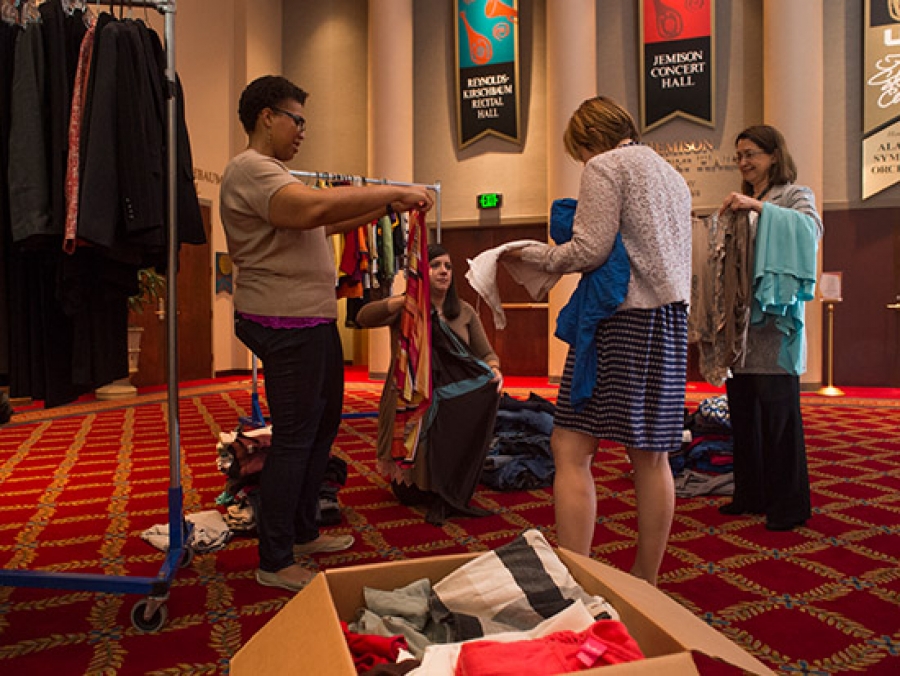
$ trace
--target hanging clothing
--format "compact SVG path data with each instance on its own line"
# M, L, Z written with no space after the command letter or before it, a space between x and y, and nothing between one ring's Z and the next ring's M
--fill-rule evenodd
M692 272L691 311L688 321L688 340L698 345L700 371L706 382L721 387L733 367L744 364L752 298L753 255L751 229L748 211L726 211L720 215L715 213L703 219L695 218L692 223Z
M15 41L19 29L0 20L0 64L5 64L0 69L0 268L10 271L6 274L0 274L0 327L11 327L11 318L9 304L9 282L11 271L8 263L11 256L9 249L11 242L11 226L9 204L9 188L8 171L12 78L15 67ZM11 330L0 330L0 376L8 375L10 368L10 350Z
M392 374L402 403L407 407L407 411L398 415L395 431L394 457L409 465L414 462L424 414L432 395L431 368L431 310L429 272L427 253L427 232L423 213L415 212L411 222L408 249L408 260L406 301L400 317L397 352Z
M20 242L32 237L44 237L54 234L50 217L49 172L47 161L47 141L44 132L48 125L45 81L47 68L43 44L43 25L30 22L16 36L15 55L15 69L13 73L9 143L9 192L13 242Z
M59 0L48 0L40 6L42 22L2 30L0 44L5 57L9 50L8 37L14 35L14 58L2 62L11 69L9 87L0 88L3 170L10 180L0 202L0 253L10 288L0 290L0 313L8 330L0 344L0 358L8 342L10 394L42 400L49 407L70 402L79 395L127 375L127 299L138 292L137 270L152 266L164 274L167 263L167 152L165 128L167 98L175 96L177 153L177 243L205 243L206 237L195 185L180 82L169 88L165 76L166 60L160 37L140 21L119 21L104 12L94 22L91 45L82 10L66 13ZM82 113L73 118L73 99ZM79 240L92 246L77 247Z
M804 315L804 303L813 299L816 274L818 239L817 225L812 217L793 209L779 207L768 202L763 205L757 231L754 270L754 301L751 312L751 322L761 324L772 318L776 327L783 335L778 365L791 375L799 375L805 370Z

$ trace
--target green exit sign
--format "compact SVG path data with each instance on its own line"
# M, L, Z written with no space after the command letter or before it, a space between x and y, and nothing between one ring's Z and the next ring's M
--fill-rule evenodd
M492 193L486 193L477 195L477 208L482 209L492 209L502 207L502 194L494 192Z

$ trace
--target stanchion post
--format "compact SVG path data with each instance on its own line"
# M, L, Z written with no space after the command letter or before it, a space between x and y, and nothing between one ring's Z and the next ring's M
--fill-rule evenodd
M828 339L827 362L826 366L827 374L827 385L821 388L816 392L820 395L834 397L844 396L844 392L840 389L834 386L833 379L834 349L834 339L833 335L834 317L834 307L835 301L830 300L826 301L827 317L827 331Z

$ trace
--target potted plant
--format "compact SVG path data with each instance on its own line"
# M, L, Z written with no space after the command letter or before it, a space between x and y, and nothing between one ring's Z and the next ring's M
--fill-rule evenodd
M128 299L129 316L142 313L146 305L155 306L165 297L166 283L166 278L158 273L154 268L142 268L137 272L139 292ZM129 374L137 373L138 367L138 362L140 351L140 346L143 327L135 325L133 322L129 322L128 331L128 344Z
M98 399L105 400L129 397L135 396L137 389L130 383L130 377L138 371L138 366L143 328L129 321L128 330L128 367L129 376L118 380L95 390L95 395ZM165 296L166 284L166 278L158 273L154 268L143 268L137 271L138 283L138 293L127 299L129 314L129 318L135 314L141 314L146 306L154 306Z
M166 283L166 278L158 273L154 268L142 268L137 272L138 280L139 292L128 298L128 307L131 312L139 314L143 312L144 307L149 304L155 305L165 295Z

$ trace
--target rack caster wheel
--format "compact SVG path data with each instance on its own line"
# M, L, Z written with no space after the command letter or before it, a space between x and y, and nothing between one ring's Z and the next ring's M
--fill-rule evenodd
M143 599L136 602L132 609L131 616L132 625L139 631L146 633L153 633L158 631L166 624L168 613L166 605L160 601L149 599ZM146 616L149 609L149 618Z

